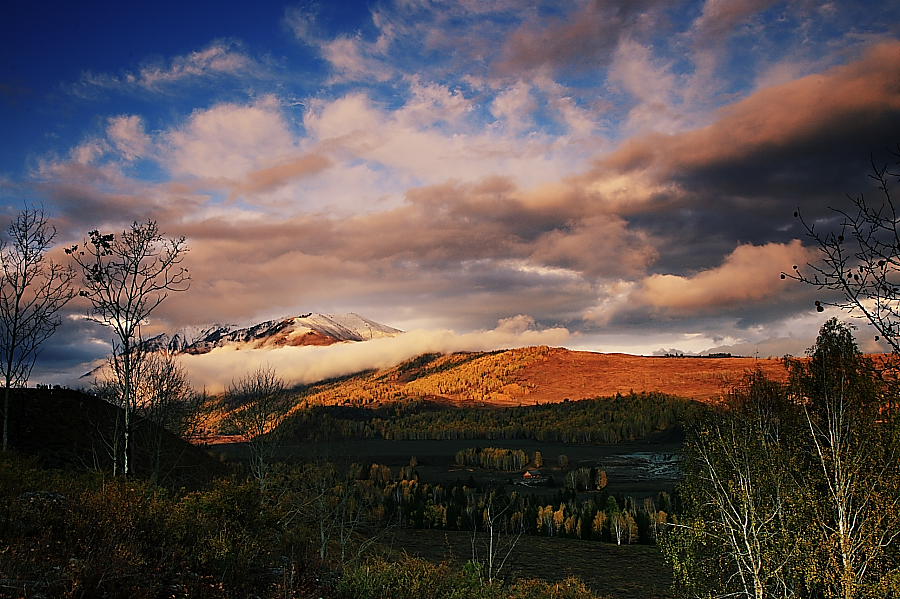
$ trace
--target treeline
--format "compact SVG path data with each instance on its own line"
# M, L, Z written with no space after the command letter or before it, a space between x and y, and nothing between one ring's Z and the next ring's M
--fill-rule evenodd
M461 408L445 407L424 401L402 402L375 409L335 406L315 406L295 412L281 426L279 434L290 440L320 441L350 439L438 440L482 439L493 440L529 439L548 442L592 444L614 443L645 438L652 434L673 429L694 420L707 409L703 404L659 393L620 394L610 397L499 409Z
M455 453L455 464L465 466L473 466L488 469L510 472L523 470L529 462L528 454L523 450L516 450L490 447L484 448L465 448Z
M339 380L314 384L298 392L296 400L307 405L340 405L361 407L379 403L392 402L409 398L420 398L438 395L458 401L480 401L509 400L510 396L505 392L514 389L523 394L532 385L517 383L515 379L519 371L536 362L545 359L551 351L549 347L542 346L482 353L425 354L383 371L363 373Z

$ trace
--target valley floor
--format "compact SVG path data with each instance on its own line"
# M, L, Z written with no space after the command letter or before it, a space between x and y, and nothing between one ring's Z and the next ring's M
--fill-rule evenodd
M617 599L671 599L671 570L657 547L644 545L618 545L573 539L540 537L523 535L519 540L502 575L507 578L539 578L553 583L573 575L584 581L596 594L613 596ZM472 533L456 531L394 529L385 540L396 550L437 562L449 560L460 565L472 557Z

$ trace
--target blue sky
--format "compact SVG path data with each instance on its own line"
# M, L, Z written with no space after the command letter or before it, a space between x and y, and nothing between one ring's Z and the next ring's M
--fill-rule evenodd
M192 290L167 301L153 321L159 329L215 322L243 323L289 313L355 311L399 328L490 330L514 316L534 329L555 331L546 341L583 349L642 352L724 348L767 354L801 351L813 337L822 317L810 311L814 291L777 279L780 271L815 258L791 214L797 208L822 218L849 193L867 190L866 163L900 141L900 3L748 0L535 2L398 0L389 2L214 3L6 2L0 10L0 198L7 218L27 202L42 204L52 217L62 243L79 241L88 229L119 230L133 219L157 218L165 232L189 237ZM73 317L61 333L53 359L69 366L105 351L105 335Z

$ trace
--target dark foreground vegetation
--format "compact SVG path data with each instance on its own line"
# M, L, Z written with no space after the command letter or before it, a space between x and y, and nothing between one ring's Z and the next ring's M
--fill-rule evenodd
M657 547L645 545L619 545L556 537L523 537L516 546L515 558L509 566L508 578L535 578L554 583L575 577L602 596L618 599L668 599L672 597L672 571ZM395 529L388 534L386 541L412 555L425 558L435 563L445 561L462 566L471 558L472 534L465 532L454 532L423 529Z
M11 405L13 451L0 457L0 597L446 597L525 598L554 597L649 596L646 585L636 594L618 594L616 585L581 582L574 574L590 577L596 570L575 545L553 556L569 555L569 567L552 576L534 560L555 543L576 543L589 538L591 548L614 547L616 570L628 563L631 550L637 564L648 557L662 568L661 555L651 545L673 507L668 494L639 501L607 494L604 472L557 459L559 482L551 496L537 497L526 488L510 491L490 485L428 483L419 479L415 459L400 469L362 460L348 467L321 460L267 463L261 470L238 463L223 463L141 418L134 420L131 477L112 476L112 456L122 449L111 443L123 418L120 408L93 396L63 389L17 392ZM453 553L398 549L398 535L413 530L465 542ZM518 458L517 466L542 464L541 454L488 448L474 452L484 467L497 467L512 454ZM563 430L573 411L567 403L542 408L543 424ZM615 415L626 412L613 408L607 421L615 427ZM265 436L264 444L278 444L278 434ZM530 567L516 556L533 554ZM444 418L443 412L429 411L430 416ZM592 402L579 402L581 411Z
M0 596L17 597L332 597L341 598L378 597L589 598L598 596L575 578L552 582L523 578L507 584L497 577L487 582L481 562L436 563L371 546L370 528L351 502L334 502L338 488L322 493L321 480L309 469L280 472L264 492L254 480L229 478L217 480L201 491L170 490L149 482L110 477L102 474L41 469L34 459L8 453L0 456L0 536L4 543L0 559Z
M23 454L34 456L42 467L48 468L113 472L115 465L115 457L122 446L123 412L121 408L94 395L64 388L18 389L13 392L9 408L10 417L9 442L11 448ZM193 446L151 418L136 418L132 433L135 441L131 456L137 470L144 477L166 486L196 488L207 484L214 478L228 473L225 466L201 448Z

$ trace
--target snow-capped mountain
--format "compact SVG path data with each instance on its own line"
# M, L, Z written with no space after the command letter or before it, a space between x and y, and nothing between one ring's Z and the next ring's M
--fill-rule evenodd
M163 334L146 341L147 347L154 350L165 349L176 352L194 354L204 354L218 347L230 347L236 349L266 348L284 346L325 345L347 341L364 341L372 339L395 336L403 331L372 321L354 313L337 315L329 314L308 313L297 316L289 316L264 322L247 327L240 327L233 325L214 325L193 330L182 330L170 335Z

